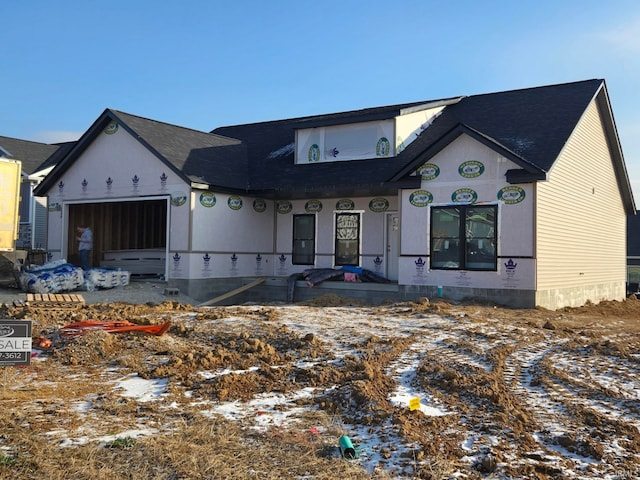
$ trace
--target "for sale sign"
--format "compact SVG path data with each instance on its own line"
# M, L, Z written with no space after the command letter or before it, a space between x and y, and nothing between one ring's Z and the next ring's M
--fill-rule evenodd
M0 319L0 366L8 366L29 365L31 356L32 342L31 331L32 333L32 324L30 320L20 320Z

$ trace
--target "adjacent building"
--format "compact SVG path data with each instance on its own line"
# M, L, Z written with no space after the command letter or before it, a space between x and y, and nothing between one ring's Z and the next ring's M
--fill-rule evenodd
M0 136L0 157L20 161L22 165L22 172L21 197L19 211L20 218L19 231L19 236L16 243L17 248L25 250L44 250L47 241L46 236L46 199L34 197L33 191L37 185L52 168L55 164L69 149L73 144L72 142L59 144L48 144L9 137Z

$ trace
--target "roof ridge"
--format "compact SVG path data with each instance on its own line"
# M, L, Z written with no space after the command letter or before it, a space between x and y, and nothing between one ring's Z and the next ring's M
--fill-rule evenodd
M593 78L591 79L568 82L537 86L529 87L517 88L499 91L475 94L470 94L465 98L474 98L478 97L520 92L540 90L553 88L558 87L574 85L583 84L594 82L603 83L604 79Z
M396 110L399 112L403 109L442 102L448 102L457 100L463 97L458 95L450 97L412 102L388 105L381 105L374 107L367 107L365 108L318 114L272 120L251 122L239 124L227 125L222 125L213 129L212 132L220 128L237 127L245 127L259 125L271 125L281 123L301 123L307 121L316 121L322 119L333 119L337 118L371 114L377 111L392 111Z
M229 138L222 135L202 130L194 129L196 128L187 127L175 124L146 117L139 115L133 114L119 110L115 109L108 108L107 110L113 113L117 116L120 115L124 115L142 120L175 128L177 129L189 131L210 136Z
M0 135L0 139L6 139L14 141L18 141L28 143L36 144L44 146L56 147L58 145L55 143L49 143L30 140L14 137L12 137Z

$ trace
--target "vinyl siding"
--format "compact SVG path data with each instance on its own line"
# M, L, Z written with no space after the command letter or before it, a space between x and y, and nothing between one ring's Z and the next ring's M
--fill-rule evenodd
M625 281L626 217L596 101L589 106L552 169L548 181L537 183L536 253L537 261L537 290L543 290L621 282Z
M46 245L47 217L46 199L43 197L35 197L35 213L33 233L33 247L36 249L44 249Z

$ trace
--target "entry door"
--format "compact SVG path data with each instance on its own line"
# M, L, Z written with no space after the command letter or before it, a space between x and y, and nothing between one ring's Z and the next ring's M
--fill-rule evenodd
M398 213L387 213L386 238L386 277L393 282L398 280L399 245L400 239L400 219Z

